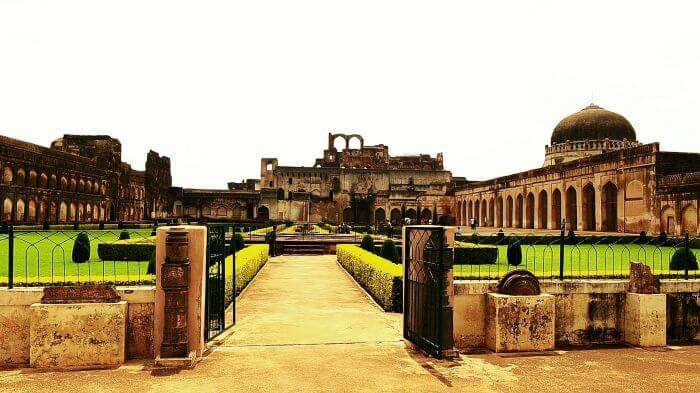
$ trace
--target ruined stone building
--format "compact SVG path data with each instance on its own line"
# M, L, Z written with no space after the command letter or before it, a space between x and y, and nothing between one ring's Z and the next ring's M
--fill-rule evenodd
M700 154L661 151L658 143L640 143L630 122L622 116L594 105L590 105L560 121L553 131L550 143L545 149L544 166L533 170L467 184L456 188L455 195L458 224L465 225L474 217L481 227L508 228L559 229L564 221L566 228L582 231L597 231L639 233L643 231L650 233L666 232L673 235L685 233L698 234L698 200L700 193Z
M276 158L261 158L260 178L238 183L231 181L225 189L194 189L171 186L170 159L152 151L148 153L144 172L135 170L121 160L121 143L112 137L67 135L57 140L48 148L0 136L0 198L3 202L3 220L18 223L119 221L138 221L163 217L215 221L303 221L364 224L400 223L409 217L413 222L467 225L473 217L481 227L539 229L559 229L563 223L567 228L583 231L668 233L674 235L685 233L698 234L698 200L700 193L700 154L661 151L658 143L639 143L634 127L622 115L591 105L559 121L553 131L550 142L546 147L543 167L483 181L467 181L444 169L442 154L428 155L391 156L387 145L365 145L362 135L329 133L327 147L312 166L281 166Z
M50 148L0 136L0 169L2 176L0 187L0 199L2 203L2 221L24 224L90 222L109 221L141 221L147 218L166 216L166 202L167 192L171 185L169 157L161 157L155 152L148 153L146 171L133 170L130 165L121 161L121 143L116 139L103 135L65 135L52 143Z

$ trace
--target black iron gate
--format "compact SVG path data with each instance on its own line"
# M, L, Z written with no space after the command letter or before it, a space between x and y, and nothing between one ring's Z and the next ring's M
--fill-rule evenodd
M229 225L223 224L207 224L206 266L205 309L204 340L208 341L215 337L226 328L227 302L231 302L231 310L232 314L231 323L235 323L235 295L228 300L226 294L226 264L227 248L226 235ZM231 265L230 275L231 285L235 285L235 259ZM231 227L231 242L235 233L235 228ZM231 258L235 258L234 252Z
M403 242L404 262L404 337L428 353L439 358L453 355L454 346L451 297L453 250L446 245L445 228L440 226L407 226L405 230Z

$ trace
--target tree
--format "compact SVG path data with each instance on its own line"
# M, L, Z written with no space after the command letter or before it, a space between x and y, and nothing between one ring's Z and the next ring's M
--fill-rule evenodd
M698 270L698 266L697 259L694 253L689 249L686 253L686 248L678 248L674 253L671 259L669 267L670 270L685 270L687 264L688 270Z
M80 232L77 236L73 245L72 258L73 262L78 263L83 263L90 260L90 241L88 235L84 232Z
M155 275L156 273L156 251L155 246L154 248L149 259L149 260L147 268L147 274L151 274Z

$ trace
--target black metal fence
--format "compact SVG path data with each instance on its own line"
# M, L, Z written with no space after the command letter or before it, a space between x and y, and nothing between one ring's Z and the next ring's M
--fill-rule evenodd
M488 235L473 233L456 235L454 275L456 279L498 279L509 271L516 269L527 269L541 278L622 278L628 276L630 263L639 262L649 266L655 275L664 278L690 279L700 277L697 260L700 259L700 239L686 235L682 237L617 235L611 236L579 236L562 232L558 235L548 235L513 233L506 234L502 232Z
M154 282L153 264L149 270L149 261L155 259L155 229L142 227L115 229L77 229L39 230L17 229L11 225L4 225L0 230L0 285L6 285L11 288L15 286L25 286L52 285L98 282L121 284L149 284Z

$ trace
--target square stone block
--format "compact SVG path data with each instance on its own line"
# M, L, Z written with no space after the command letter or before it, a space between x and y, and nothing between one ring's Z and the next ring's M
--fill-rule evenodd
M625 329L624 336L627 343L637 346L645 347L666 346L666 294L647 294L627 293L625 303Z
M533 296L513 296L494 293L488 293L486 305L486 346L495 352L523 352L552 350L555 345L555 299L553 295L544 294Z
M30 306L30 366L35 368L64 369L99 368L117 366L124 363L125 351L127 301L114 303L43 304L36 303Z

